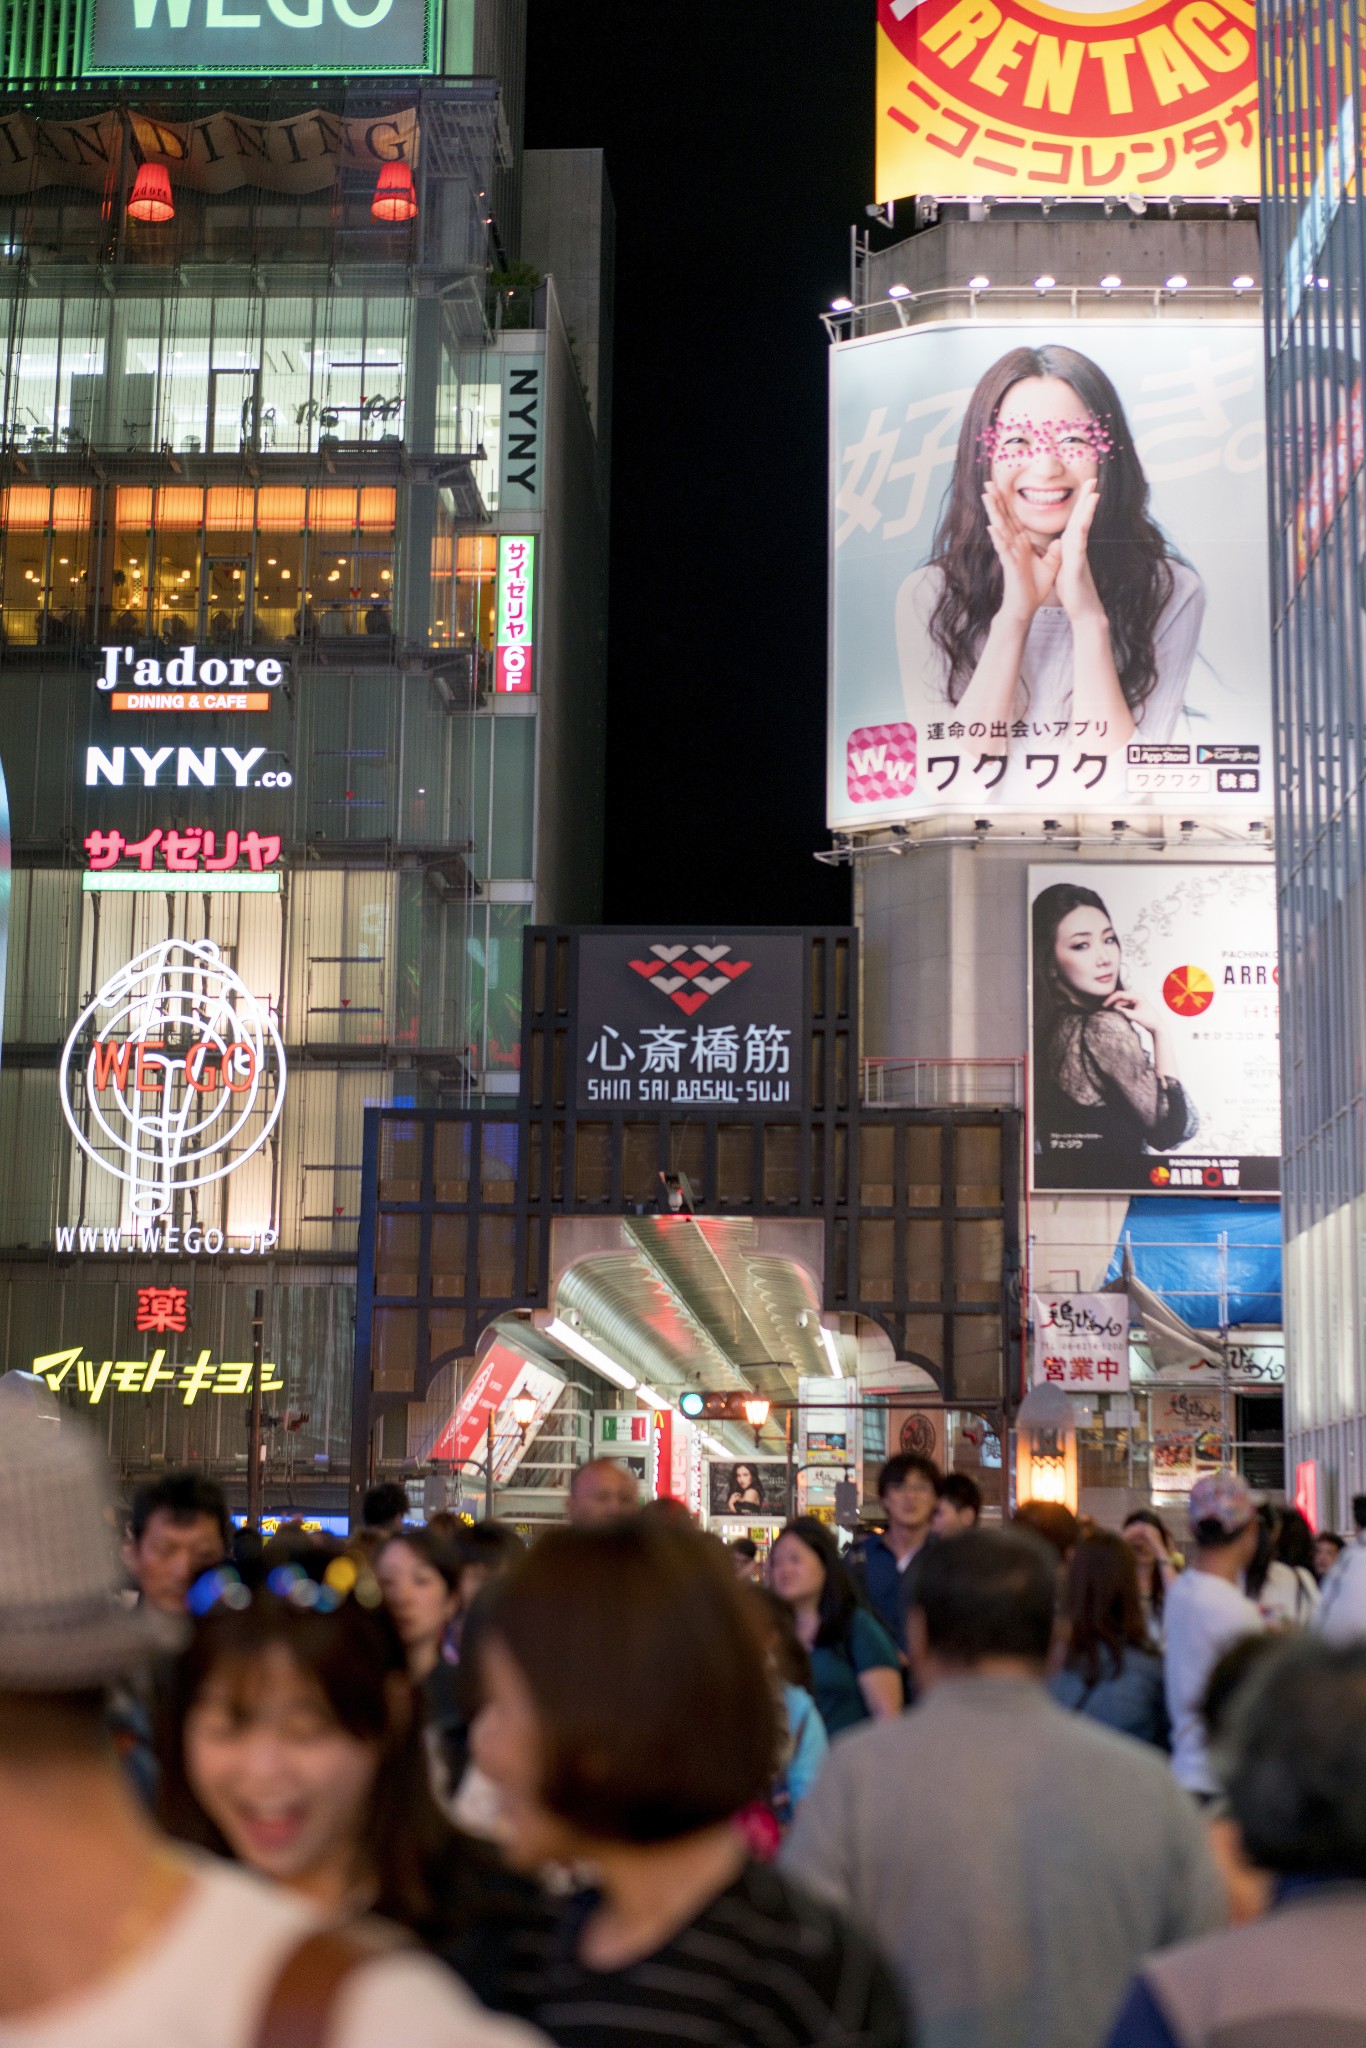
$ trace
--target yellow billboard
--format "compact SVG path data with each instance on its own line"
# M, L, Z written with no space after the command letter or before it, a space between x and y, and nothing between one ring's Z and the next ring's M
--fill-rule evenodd
M921 194L949 198L1070 197L1256 197L1260 188L1254 0L1148 0L1116 11L1079 0L1066 9L1031 0L879 0L876 196L881 201Z

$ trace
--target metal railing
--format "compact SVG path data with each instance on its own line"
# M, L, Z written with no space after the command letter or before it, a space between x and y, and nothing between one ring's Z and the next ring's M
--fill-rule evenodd
M904 1058L868 1056L861 1059L861 1089L863 1105L928 1108L965 1106L1021 1109L1024 1105L1024 1057L973 1059Z

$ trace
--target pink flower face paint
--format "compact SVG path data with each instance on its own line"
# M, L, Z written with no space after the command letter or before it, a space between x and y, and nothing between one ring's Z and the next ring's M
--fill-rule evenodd
M1113 449L1113 438L1105 418L1089 415L1070 419L1031 419L1019 417L994 422L978 436L986 464L1018 470L1042 454L1050 455L1066 467L1079 460L1100 463Z

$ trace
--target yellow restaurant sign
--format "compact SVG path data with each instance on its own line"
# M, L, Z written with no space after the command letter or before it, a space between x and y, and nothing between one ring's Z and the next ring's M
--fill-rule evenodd
M82 1356L78 1345L33 1358L32 1369L55 1393L67 1385L86 1395L90 1405L98 1405L107 1391L126 1394L148 1394L163 1388L181 1393L186 1406L193 1405L200 1392L220 1396L244 1396L250 1394L253 1361L222 1362L214 1366L209 1349L201 1350L193 1363L168 1363L165 1348L156 1349L149 1360L105 1360L99 1363ZM284 1383L274 1362L262 1362L261 1392L283 1391Z
M881 202L914 194L947 197L1257 197L1260 187L1254 0L1141 0L1141 4L1106 10L1087 0L1065 7L1029 0L879 0L876 195Z

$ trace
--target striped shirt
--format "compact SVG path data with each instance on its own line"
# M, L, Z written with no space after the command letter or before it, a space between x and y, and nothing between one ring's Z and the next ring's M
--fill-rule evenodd
M911 2038L894 1978L867 1942L844 1921L772 1869L750 1862L736 1880L661 1950L619 1971L598 1971L585 1966L576 1956L581 1931L597 1899L582 1893L560 1911L510 1937L498 2005L533 2022L563 2048L792 2048L902 2048Z

